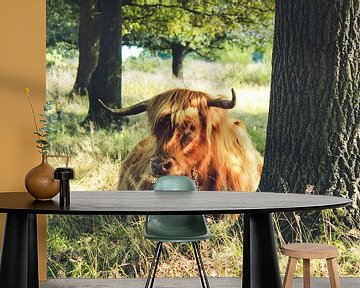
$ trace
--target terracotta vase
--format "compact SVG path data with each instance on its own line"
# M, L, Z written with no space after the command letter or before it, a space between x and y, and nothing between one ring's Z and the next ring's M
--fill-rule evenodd
M51 198L58 194L60 190L60 181L54 179L54 168L48 164L47 159L48 155L42 155L42 160L41 164L35 167L28 172L25 177L25 186L28 192L37 200L44 201L51 200Z

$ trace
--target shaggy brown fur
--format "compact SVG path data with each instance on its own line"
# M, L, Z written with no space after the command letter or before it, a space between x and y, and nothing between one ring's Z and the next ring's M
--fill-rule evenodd
M148 117L151 127L151 135L139 142L127 156L123 163L120 175L119 190L143 190L152 189L153 184L157 177L151 169L150 164L154 156L166 154L171 160L172 164L166 174L177 175L185 175L194 179L200 190L255 191L259 182L262 165L262 158L251 142L244 125L241 121L234 121L229 118L227 110L215 107L208 107L207 102L215 97L202 92L185 89L174 89L158 95L149 100L147 108Z

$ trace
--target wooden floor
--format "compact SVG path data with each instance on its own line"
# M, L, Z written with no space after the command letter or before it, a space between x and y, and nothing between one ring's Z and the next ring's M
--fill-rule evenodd
M145 279L50 279L45 282L41 282L40 287L43 288L96 288L143 288L145 284ZM157 278L155 281L154 288L201 288L200 280L197 278ZM241 288L241 278L210 278L210 285L214 288ZM341 288L360 288L360 278L341 278ZM329 278L312 278L311 285L315 288L330 288ZM293 288L302 288L302 278L295 278Z

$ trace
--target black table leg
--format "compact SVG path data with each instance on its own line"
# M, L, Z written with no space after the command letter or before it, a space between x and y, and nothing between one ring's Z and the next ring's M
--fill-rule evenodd
M245 213L244 233L243 272L242 288L281 288L282 284L279 269L273 222L272 215L267 213Z
M28 214L28 269L28 288L35 287L39 287L38 270L38 254L37 231L37 221L36 214Z
M34 288L39 287L38 274L37 246L36 227L37 222L35 214L17 214L9 213L7 216L4 236L2 250L2 255L0 265L0 288Z

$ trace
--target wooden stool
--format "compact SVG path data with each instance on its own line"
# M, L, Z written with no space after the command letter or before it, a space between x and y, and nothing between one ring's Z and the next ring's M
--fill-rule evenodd
M329 276L330 280L331 288L341 288L337 269L336 258L338 254L338 248L324 244L306 243L293 243L284 245L282 252L284 255L289 256L285 277L284 276L283 288L291 288L296 268L298 258L303 259L303 274L304 288L310 288L310 259L326 259L327 263Z

